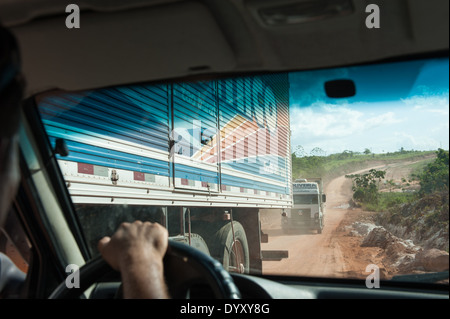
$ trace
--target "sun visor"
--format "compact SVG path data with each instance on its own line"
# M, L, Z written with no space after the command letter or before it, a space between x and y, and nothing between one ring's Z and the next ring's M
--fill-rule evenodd
M38 19L26 25L13 28L13 32L17 35L22 52L23 68L28 84L28 95L50 89L78 90L172 78L202 73L230 71L235 65L235 56L219 27L206 7L196 2L184 2L169 5L116 12L95 12L89 11L80 13L80 28L66 28L66 19L69 14L64 12L55 18Z

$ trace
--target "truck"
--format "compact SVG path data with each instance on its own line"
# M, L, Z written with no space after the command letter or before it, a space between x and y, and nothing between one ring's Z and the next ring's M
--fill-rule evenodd
M97 254L96 243L101 236L112 234L120 222L138 219L160 223L168 229L170 239L191 245L219 260L227 270L244 273L262 273L262 260L287 258L287 251L263 251L260 244L268 241L268 236L262 232L259 209L290 209L292 200L289 112L289 83L287 74L271 74L240 78L172 83L141 84L103 88L82 92L53 91L39 97L36 102L51 145L63 141L69 151L67 155L55 154L76 210L84 235L93 255Z
M321 234L324 226L325 205L326 201L326 195L323 190L323 183L321 178L305 178L301 179L296 179L293 184L293 204L292 208L283 210L281 220L281 224L283 231L288 232L293 229L297 229L316 230L318 234Z

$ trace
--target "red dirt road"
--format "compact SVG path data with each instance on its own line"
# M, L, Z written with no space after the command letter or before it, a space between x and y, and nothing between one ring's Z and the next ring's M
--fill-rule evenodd
M300 233L302 232L293 232L289 234L283 234L280 225L280 217L279 212L274 216L262 214L262 223L263 231L269 235L269 243L263 244L262 250L289 250L289 258L278 261L263 261L263 273L268 274L286 274L300 276L339 277L347 272L340 245L334 234L337 228L342 221L347 211L346 207L351 193L348 184L351 181L344 177L340 177L329 183L325 191L327 195L326 211L324 227L322 234L316 234L315 231Z
M308 232L293 232L285 235L281 229L281 211L273 211L267 210L261 212L261 222L263 232L269 235L269 242L262 244L262 250L288 250L289 257L280 261L263 261L263 273L300 276L323 277L340 277L364 278L371 273L365 271L368 264L376 264L380 269L382 278L388 278L394 275L394 269L388 265L383 264L384 251L380 248L374 247L360 247L362 238L349 235L350 229L345 226L350 226L356 221L370 221L372 213L349 207L348 202L352 195L350 179L341 176L331 181L324 187L327 198L324 226L322 234L318 234L314 231ZM371 167L377 169L386 169L388 178L398 179L408 176L412 162L403 162ZM352 173L355 174L370 170L367 169Z

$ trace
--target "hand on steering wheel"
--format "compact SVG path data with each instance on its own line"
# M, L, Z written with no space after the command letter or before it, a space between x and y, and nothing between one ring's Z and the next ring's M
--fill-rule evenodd
M183 278L182 272L188 265L199 276L206 281L212 290L215 298L222 299L240 299L240 293L229 273L225 271L221 263L211 257L192 247L186 244L169 240L168 248L164 260L165 273L170 289L171 285L171 277L175 276ZM103 258L98 257L89 261L79 269L80 288L67 288L65 281L60 284L48 298L55 299L78 298L86 289L106 275L116 272L107 264ZM178 282L176 286L180 286Z

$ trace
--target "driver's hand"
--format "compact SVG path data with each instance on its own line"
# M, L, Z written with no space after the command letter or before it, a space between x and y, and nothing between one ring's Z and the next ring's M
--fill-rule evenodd
M167 231L164 227L157 223L136 221L132 223L122 223L112 237L107 236L101 239L98 244L98 248L102 256L110 265L114 269L120 271L125 266L129 266L129 262L141 261L162 260L166 252L168 243L168 236Z
M163 258L166 252L168 245L168 232L164 227L157 223L136 221L132 223L122 223L112 237L105 237L100 240L98 244L98 249L105 261L114 269L121 272L124 289L124 297L137 298L166 298L167 294L164 282L163 269Z

